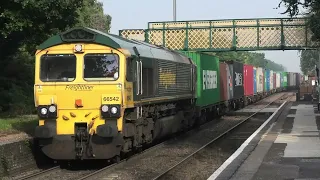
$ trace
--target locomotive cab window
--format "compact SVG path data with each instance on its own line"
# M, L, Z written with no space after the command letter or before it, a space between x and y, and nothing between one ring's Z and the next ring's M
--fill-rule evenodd
M116 54L88 54L84 56L84 79L87 80L113 80L117 80L119 77L119 56Z
M49 55L45 55L41 56L40 63L40 80L44 82L70 82L75 80L76 76L76 57L75 55L67 54L61 55L51 54Z

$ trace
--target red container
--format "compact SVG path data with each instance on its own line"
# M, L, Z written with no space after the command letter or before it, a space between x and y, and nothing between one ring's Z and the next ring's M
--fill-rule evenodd
M276 86L276 73L273 73L273 89L277 89Z
M229 89L229 85L228 81L229 83L227 76L228 65L225 63L221 62L219 63L220 65L220 93L221 101L225 101L229 100L229 96L228 93Z
M244 64L244 69L243 67L244 73L243 72L244 76L244 95L246 96L250 96L254 94L253 81L253 67L252 65Z

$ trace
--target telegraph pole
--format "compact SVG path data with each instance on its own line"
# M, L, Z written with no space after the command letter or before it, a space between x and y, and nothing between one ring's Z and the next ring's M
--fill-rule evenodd
M173 20L176 21L176 0L173 0Z

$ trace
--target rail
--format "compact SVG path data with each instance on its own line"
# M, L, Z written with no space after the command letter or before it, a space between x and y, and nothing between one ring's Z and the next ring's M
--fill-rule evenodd
M204 145L200 148L182 160L173 166L168 169L164 171L159 175L154 178L153 179L153 180L157 180L163 177L178 166L180 165L197 154L199 152L210 145L215 142L219 139L223 137L227 134L234 130L235 129L240 125L247 121L254 116L264 109L271 105L274 102L286 95L285 93L284 95L277 99L269 103L265 106L245 119L241 121L234 126L229 129L223 133L206 144ZM288 98L292 99L292 95L291 97L286 97ZM284 104L287 102L286 100Z

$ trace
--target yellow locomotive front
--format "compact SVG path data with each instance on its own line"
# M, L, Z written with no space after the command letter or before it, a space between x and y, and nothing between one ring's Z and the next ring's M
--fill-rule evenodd
M41 48L36 52L35 75L35 84L34 88L35 98L35 104L37 108L39 119L39 125L35 131L35 136L43 152L49 157L56 160L73 159L108 159L118 156L123 145L123 139L120 133L122 129L124 108L132 106L133 102L128 97L132 97L132 84L127 82L125 77L126 69L126 55L118 48L111 47L98 43L88 41L88 38L95 39L100 38L83 30L80 29L71 31L59 36L54 37L43 43Z

